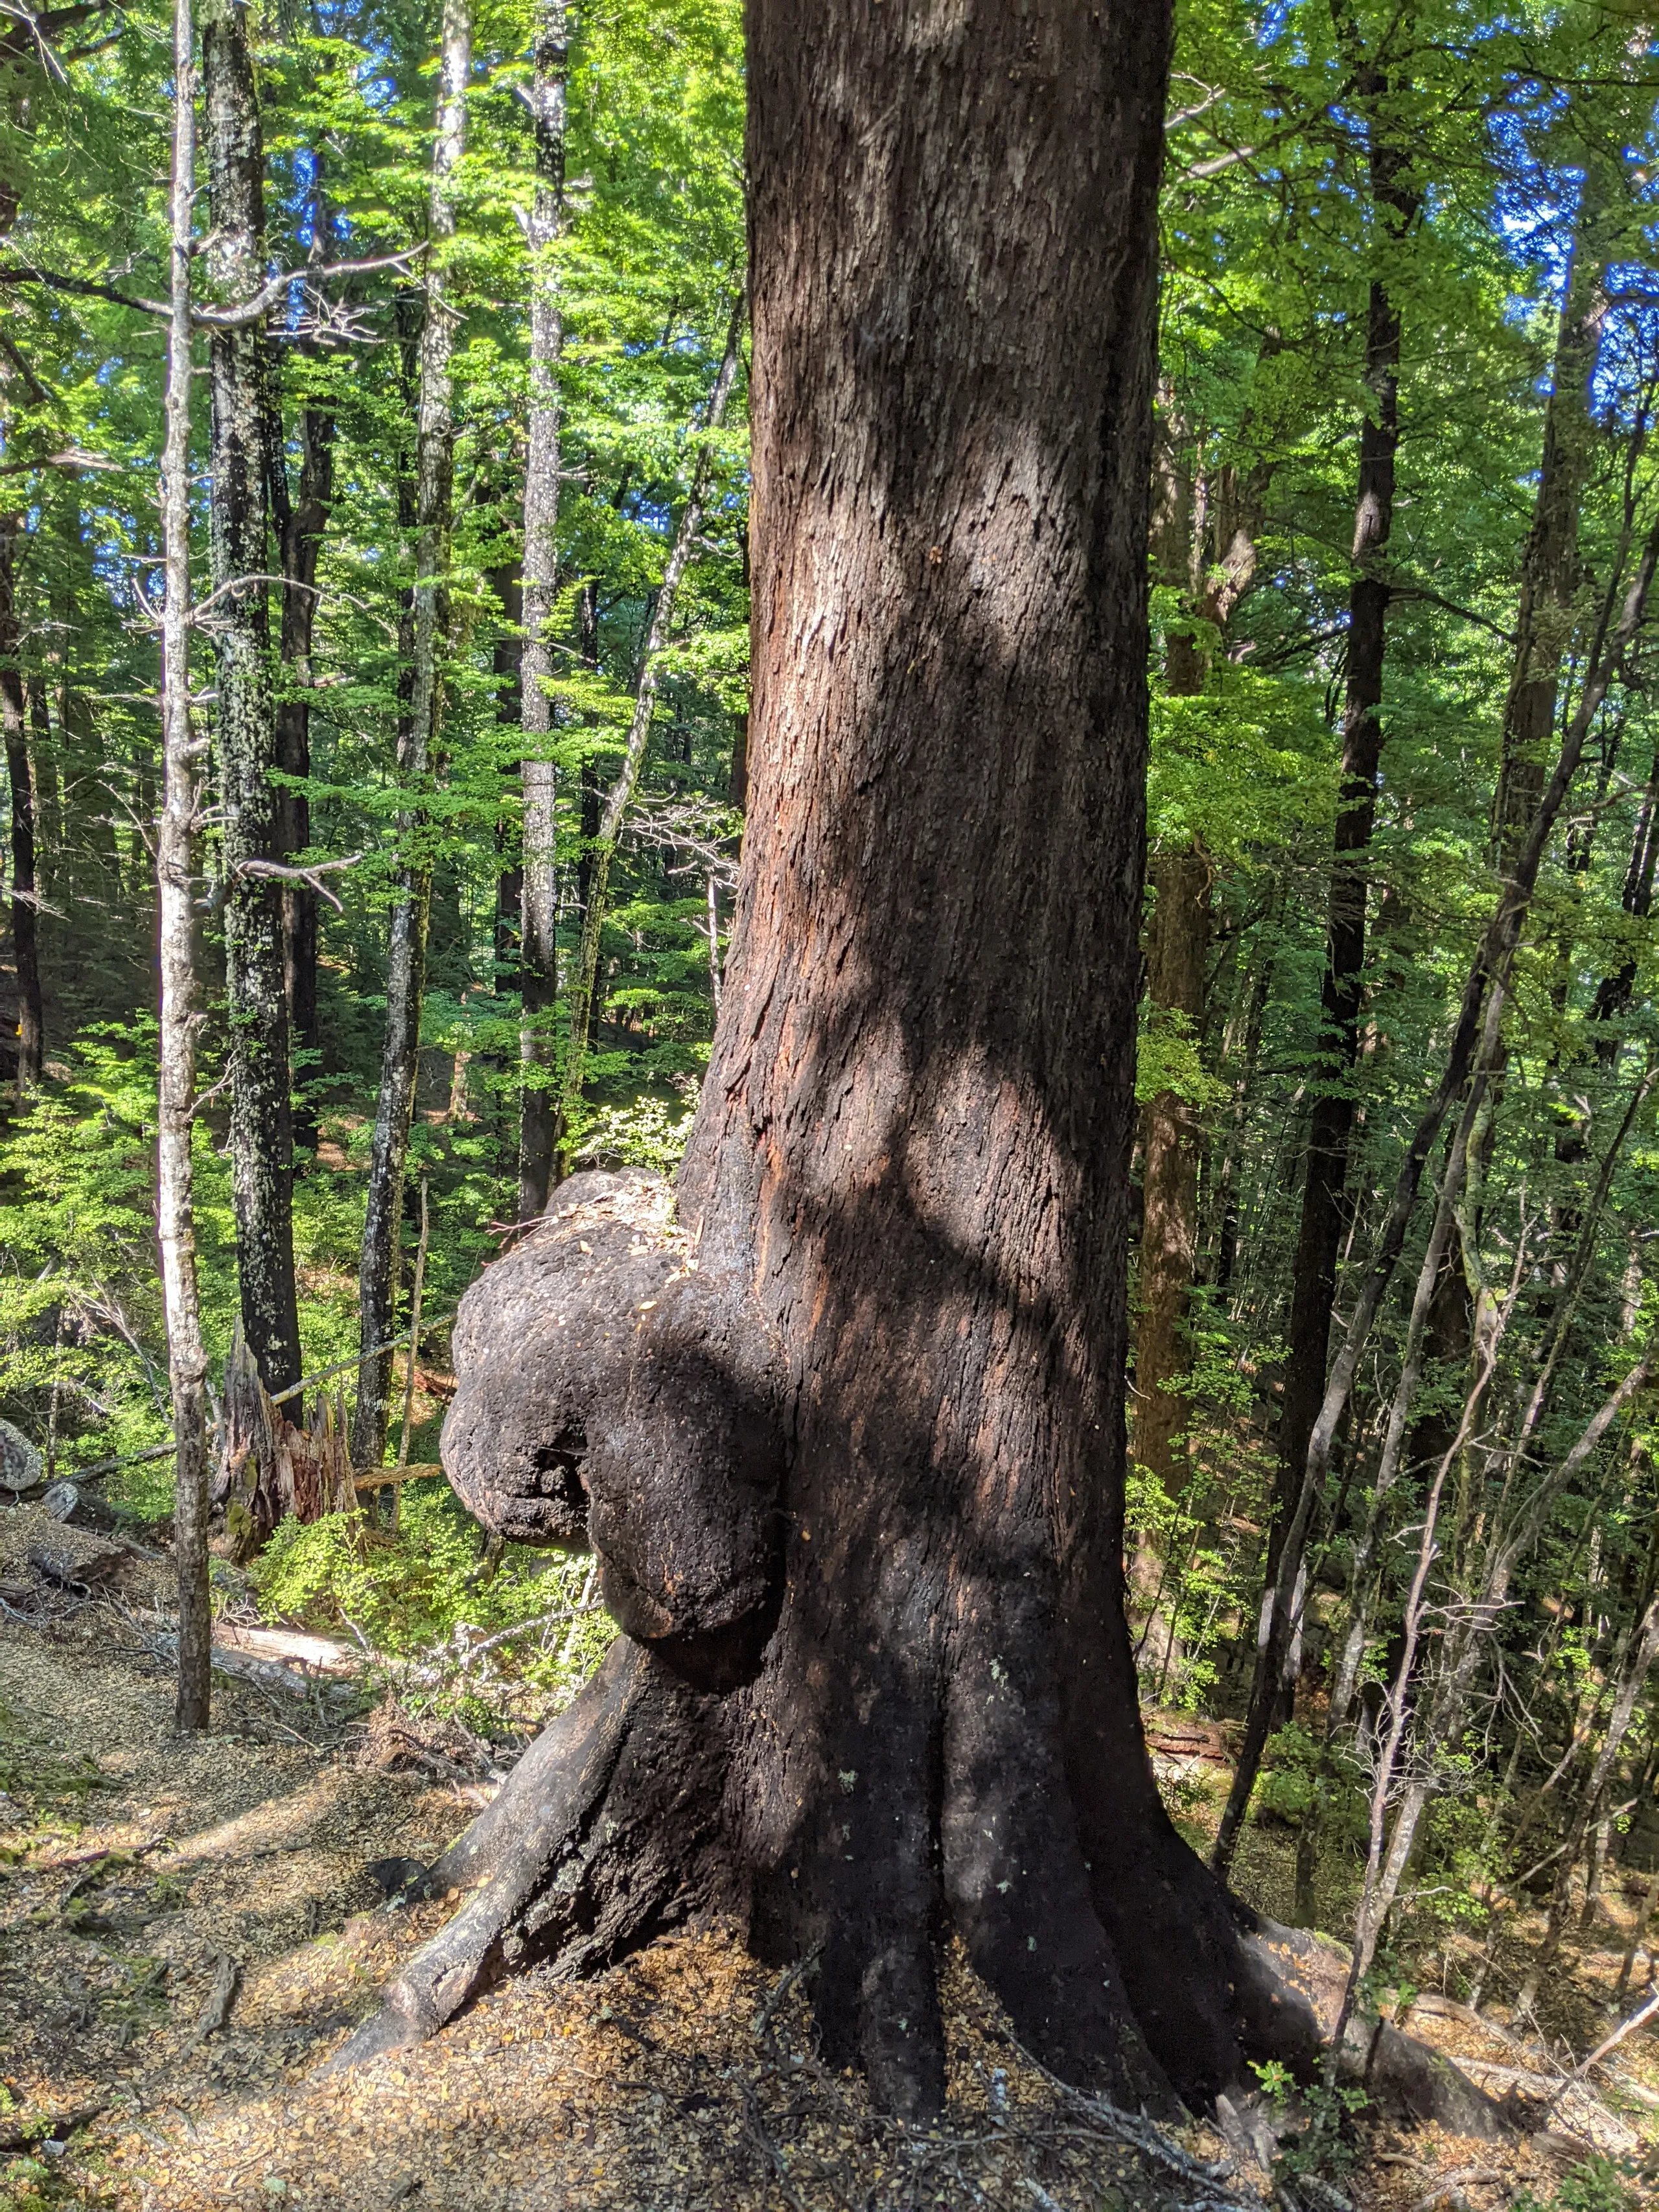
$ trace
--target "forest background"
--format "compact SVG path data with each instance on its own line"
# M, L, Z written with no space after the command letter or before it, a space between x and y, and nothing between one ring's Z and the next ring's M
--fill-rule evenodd
M1180 9L1165 186L1133 1437L1133 1577L1146 1703L1239 1722L1224 1863L1255 1820L1294 1834L1296 1916L1440 1960L1475 2002L1495 1972L1527 2002L1613 1864L1659 1865L1659 1517L1653 1454L1659 748L1646 601L1659 540L1652 414L1659 394L1659 42L1634 5L1463 7L1445 0L1188 0ZM674 1166L714 1030L745 791L747 623L742 24L733 0L231 8L204 9L191 477L197 1103L187 1121L222 1537L215 1602L354 1631L399 1687L509 1740L569 1694L607 1634L585 1559L487 1547L440 1479L390 1485L363 1513L316 1474L430 1465L447 1387L447 1323L466 1285L573 1164ZM171 149L178 117L172 24L148 3L17 18L0 40L0 701L7 754L7 934L0 973L0 1395L15 1482L73 1480L137 1525L172 1514L171 1393L157 1237L157 866ZM1504 1935L1528 1900L1545 1905L1542 1939L1516 1964ZM272 1452L280 1395L309 1445Z

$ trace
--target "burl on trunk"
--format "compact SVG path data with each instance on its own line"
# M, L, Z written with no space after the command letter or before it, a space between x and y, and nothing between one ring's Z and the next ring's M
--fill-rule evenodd
M481 1519L519 1540L592 1540L622 1636L604 1668L431 1878L474 1894L398 1980L346 2060L432 2031L497 1973L536 1956L580 1972L695 1914L729 1916L765 1960L818 1959L811 1990L824 2048L901 2113L937 2109L945 2087L936 1950L953 1930L1030 2047L1066 2077L1165 2108L1239 2087L1248 2053L1313 2060L1320 2007L1170 1827L1145 1756L1121 1600L1126 1221L1141 860L1153 221L1169 25L1158 5L750 0L750 150L754 295L754 695L743 881L720 1030L677 1196L647 1176L578 1176L465 1303L444 1461Z

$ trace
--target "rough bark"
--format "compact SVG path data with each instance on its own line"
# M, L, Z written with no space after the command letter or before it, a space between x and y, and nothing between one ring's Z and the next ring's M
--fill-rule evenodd
M559 369L563 330L554 256L562 228L564 179L568 33L566 0L540 0L532 38L530 104L537 182L526 230L530 266L530 325L528 436L523 514L523 639L520 691L523 798L520 973L522 1015L519 1218L534 1218L547 1205L559 1140L551 1022L557 989L557 890L555 845L556 770L548 754L553 709L549 688L554 672L550 624L556 588L556 528L560 469Z
M3 733L11 804L11 884L10 913L17 996L17 1059L15 1078L19 1103L40 1079L44 1063L44 1011L39 951L34 801L29 754L24 681L21 664L21 635L15 599L16 552L26 523L21 513L0 514L0 727Z
M464 1303L444 1451L452 1479L489 1526L568 1540L583 1505L622 1636L603 1668L430 1879L472 1887L471 1902L405 1970L343 2063L432 2031L496 1974L539 1956L580 1972L700 1911L732 1915L763 1959L818 1961L811 1994L827 2057L861 2065L890 2108L935 2111L944 2087L935 1946L953 1928L1030 2047L1066 2075L1158 2106L1241 2090L1247 2052L1314 2064L1325 2000L1180 1842L1162 1808L1143 1747L1122 1600L1124 1278L1142 793L1153 220L1168 25L1163 11L1059 0L1023 17L978 0L951 15L752 0L750 77L756 314L754 786L723 1015L671 1224L666 1187L641 1174L580 1176Z
M266 340L258 325L214 329L209 348L212 399L210 538L216 669L216 744L222 817L228 1006L232 1080L229 1132L242 1328L268 1388L284 1390L301 1374L291 1221L292 1128L282 883L264 871L278 860L278 800L270 776L277 759L268 617ZM228 304L251 298L265 282L263 148L245 10L240 0L209 0L201 21L204 139L211 236L204 257L216 292Z
M195 157L195 72L191 0L174 0L175 104L171 199L170 298L166 395L166 434L161 475L165 584L161 670L164 790L156 838L160 983L157 1217L174 1437L176 1492L174 1530L179 1618L176 1723L181 1730L206 1727L210 1715L211 1634L207 1547L206 1357L201 1331L194 1237L191 1144L195 1079L197 975L194 900L198 796L189 704L190 546L191 252Z
M389 932L386 1018L371 1156L359 1285L362 1361L352 1438L353 1462L362 1470L380 1466L386 1447L392 1359L385 1346L392 1336L405 1170L417 1073L432 870L418 795L434 762L442 708L441 643L447 618L445 577L453 518L453 438L452 365L456 320L442 250L455 233L455 174L465 146L465 91L471 73L471 25L469 0L445 0L428 224L433 246L420 343L416 483L416 574L409 623L408 711L400 728L398 769L411 799L398 817L404 857Z

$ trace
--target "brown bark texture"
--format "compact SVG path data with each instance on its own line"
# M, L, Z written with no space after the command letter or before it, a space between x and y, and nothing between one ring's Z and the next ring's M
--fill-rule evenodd
M579 1972L696 1914L727 1916L765 1960L806 1962L823 2045L901 2113L937 2110L945 2083L936 1947L953 1929L1030 2046L1066 2075L1159 2107L1244 2089L1246 2053L1314 2063L1322 2004L1180 1840L1162 1809L1142 1741L1122 1599L1124 1273L1140 868L1153 226L1168 27L1164 11L1057 0L1021 16L983 1L929 10L751 0L750 80L756 367L753 787L723 1017L678 1195L641 1172L578 1176L463 1304L444 1462L466 1502L505 1535L592 1542L622 1636L599 1674L428 1879L473 1894L401 1975L337 2064L434 2031L498 1973L540 1956Z
M29 756L25 688L21 663L21 636L15 598L17 552L25 526L25 517L15 512L0 514L0 726L3 729L11 802L11 923L17 1000L15 1079L19 1099L41 1079L44 1060L44 1012L38 939L34 796Z

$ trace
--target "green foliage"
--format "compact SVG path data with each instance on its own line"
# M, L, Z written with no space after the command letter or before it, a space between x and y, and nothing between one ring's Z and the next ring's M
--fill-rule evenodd
M1171 1093L1201 1113L1212 1111L1226 1102L1227 1088L1207 1072L1203 1063L1201 1043L1194 1036L1190 1017L1174 1008L1151 1009L1137 1044L1135 1091L1137 1103L1145 1105L1163 1093Z
M406 1705L459 1713L477 1726L538 1720L568 1700L602 1655L615 1632L607 1615L593 1607L590 1559L507 1546L493 1565L483 1555L477 1528L441 1482L416 1481L402 1486L399 1525L394 1534L370 1528L362 1516L330 1516L307 1525L285 1519L249 1570L264 1617L343 1631L367 1641L385 1660L383 1670ZM502 1640L475 1657L471 1648L493 1636Z
M1282 2130L1274 2173L1291 2182L1303 2176L1336 2181L1352 2170L1360 2156L1353 2130L1353 2120L1370 2106L1369 2096L1359 2087L1318 2082L1303 2087L1279 2061L1270 2061L1250 2065Z
M1639 2160L1597 2154L1567 2168L1553 2196L1542 2199L1531 2191L1521 2190L1512 2201L1516 2212L1628 2212L1644 2198L1638 2185L1647 2178Z
M680 1164L690 1131L690 1114L684 1099L673 1106L659 1097L646 1093L627 1104L599 1109L581 1121L574 1146L575 1158L605 1166L634 1166L651 1169L672 1176Z

